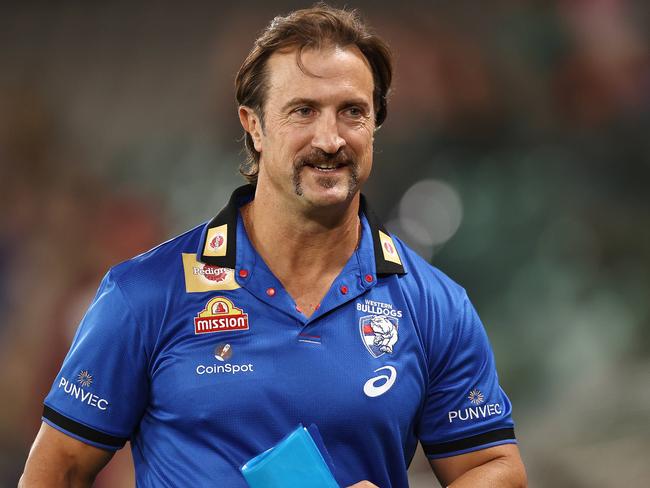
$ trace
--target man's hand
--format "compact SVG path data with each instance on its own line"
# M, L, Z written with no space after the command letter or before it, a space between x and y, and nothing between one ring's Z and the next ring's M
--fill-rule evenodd
M349 488L380 488L378 487L372 483L364 480L348 487Z

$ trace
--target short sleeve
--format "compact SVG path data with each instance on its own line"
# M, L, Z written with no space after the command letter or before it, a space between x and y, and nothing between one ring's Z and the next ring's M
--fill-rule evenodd
M437 337L443 347L432 347L429 356L433 359L429 371L429 384L422 415L418 427L418 436L427 457L431 459L451 456L508 443L516 443L511 412L511 403L499 385L494 358L485 330L472 304L464 292L456 313L456 318L451 320L450 326L441 325L441 332Z
M141 330L135 321L127 300L117 282L110 271L104 278L92 303L80 324L68 353L49 393L44 401L43 421L63 432L86 443L103 449L114 450L121 448L136 429L144 410L148 396L147 359Z

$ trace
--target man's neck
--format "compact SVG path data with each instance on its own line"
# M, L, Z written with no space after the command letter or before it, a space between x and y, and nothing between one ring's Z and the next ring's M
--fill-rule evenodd
M307 308L315 308L356 249L360 238L359 205L359 193L342 207L304 211L286 208L277 198L267 198L263 192L256 192L255 199L241 209L246 231L253 246L285 288L307 315L309 315Z

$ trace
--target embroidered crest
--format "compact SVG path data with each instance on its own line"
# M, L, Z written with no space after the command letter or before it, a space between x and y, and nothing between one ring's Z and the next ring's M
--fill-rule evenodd
M360 332L364 345L373 357L377 358L385 354L393 354L394 347L398 340L398 319L395 317L391 317L383 315L369 315L360 318L359 325Z

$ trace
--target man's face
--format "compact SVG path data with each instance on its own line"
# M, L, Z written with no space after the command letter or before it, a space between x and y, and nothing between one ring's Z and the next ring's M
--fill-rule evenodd
M258 188L267 184L266 188L309 207L324 207L349 202L357 193L368 177L371 169L374 127L373 90L373 77L367 61L356 47L341 48L332 46L317 50L304 50L301 57L305 72L297 65L296 50L274 53L267 62L268 89L264 113L264 128L252 137L261 156Z

